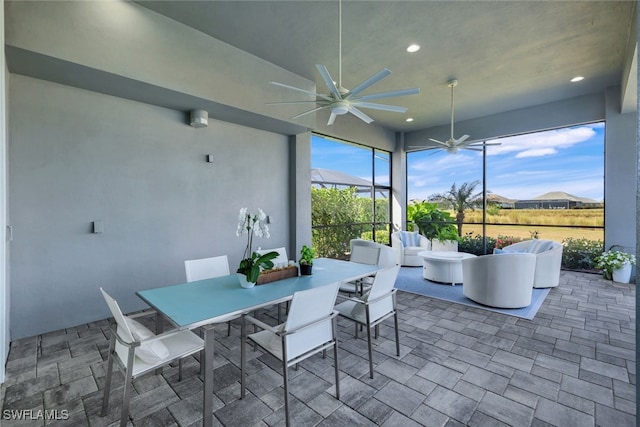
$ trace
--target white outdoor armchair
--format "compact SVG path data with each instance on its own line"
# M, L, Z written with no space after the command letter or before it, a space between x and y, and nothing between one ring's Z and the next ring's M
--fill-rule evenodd
M241 398L245 397L246 342L251 341L281 361L283 371L285 414L287 427L291 425L289 403L288 374L288 368L313 355L322 351L324 358L326 349L333 347L334 351L334 364L336 399L340 399L338 357L338 343L336 337L336 320L337 312L333 311L339 284L337 283L294 293L291 303L289 314L285 323L274 327L268 325L248 315L243 315L241 334ZM246 336L246 320L264 330Z
M533 291L533 281L536 262L535 254L523 253L505 253L494 255L486 255L462 260L463 282L463 295L473 301L487 306L501 308L521 308L530 305Z
M562 261L563 246L561 243L549 240L532 239L516 243L503 248L501 252L518 252L533 253L536 257L536 263L533 287L540 288L557 287L559 283L560 273Z
M204 341L194 333L188 330L174 330L158 335L154 334L131 317L123 315L116 301L100 287L104 298L115 320L111 327L111 336L107 364L101 416L106 416L108 409L114 361L125 377L123 402L121 411L120 426L125 427L128 421L128 415L132 389L132 379L162 367L174 361L191 355L204 349ZM179 379L181 379L181 366L180 368Z
M392 247L397 251L397 264L404 266L422 266L422 259L417 253L431 249L431 244L428 239L417 232L397 231L391 234L391 239Z

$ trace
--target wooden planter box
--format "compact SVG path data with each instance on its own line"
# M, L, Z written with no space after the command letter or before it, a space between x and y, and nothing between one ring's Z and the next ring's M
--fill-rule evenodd
M298 276L298 266L288 266L283 268L265 271L261 272L256 285L259 285L269 283L276 281Z

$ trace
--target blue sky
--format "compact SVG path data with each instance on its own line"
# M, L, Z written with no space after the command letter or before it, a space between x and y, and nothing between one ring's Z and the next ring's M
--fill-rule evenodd
M551 191L563 191L579 197L585 197L601 201L604 197L604 123L595 123L493 140L499 141L502 145L487 147L487 191L512 199L530 199ZM426 199L432 194L447 191L453 183L460 184L482 179L482 152L461 150L455 155L442 150L427 150L408 154L408 199ZM337 170L367 179L371 177L371 151L344 144L339 144L314 136L312 148L312 167ZM482 190L481 183L476 189Z

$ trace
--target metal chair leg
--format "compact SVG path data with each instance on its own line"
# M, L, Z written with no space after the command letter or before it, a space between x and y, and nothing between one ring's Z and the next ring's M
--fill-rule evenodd
M244 315L241 320L241 399L245 398L245 380L246 348L246 323Z
M376 324L375 327L375 339L378 339L379 335L379 324Z
M105 380L103 400L101 415L103 417L107 415L110 395L111 382L112 378L113 368L113 358L112 354L114 350L115 344L115 338L116 337L112 336L110 342L107 364L107 370ZM112 329L112 334L114 333Z
M231 332L231 321L228 321L227 324L227 336L230 336Z
M286 357L283 357L283 374L284 390L285 412L286 426L289 427L290 425L289 402L288 379L288 370L287 366Z
M334 351L334 357L335 377L336 399L340 399L339 375L338 354L338 341L336 335L337 325L337 321L334 316L333 323L333 329Z
M178 381L182 381L182 377L183 363L183 358L179 359L178 364L179 370Z
M371 329L372 328L367 325L367 330L368 350L369 361L370 373L370 378L372 379L374 378L373 369L373 363L372 346L371 333Z
M398 321L397 310L394 314L395 332L396 345L397 355L399 358L400 354L399 333L398 326Z
M126 427L128 420L129 404L130 404L132 384L132 374L134 355L134 349L133 347L129 349L128 356L127 365L125 375L124 391L123 402L122 406L121 413L120 427Z

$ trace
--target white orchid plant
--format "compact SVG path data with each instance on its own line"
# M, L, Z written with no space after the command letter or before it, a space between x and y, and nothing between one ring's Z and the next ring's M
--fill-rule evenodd
M268 238L270 237L268 225L266 223L267 215L259 208L257 213L250 213L246 207L240 209L236 234L239 237L246 233L247 235L247 244L243 256L236 273L244 274L249 282L256 283L260 274L261 269L267 270L273 268L273 264L272 260L278 256L278 253L274 251L261 255L252 251L253 236Z

